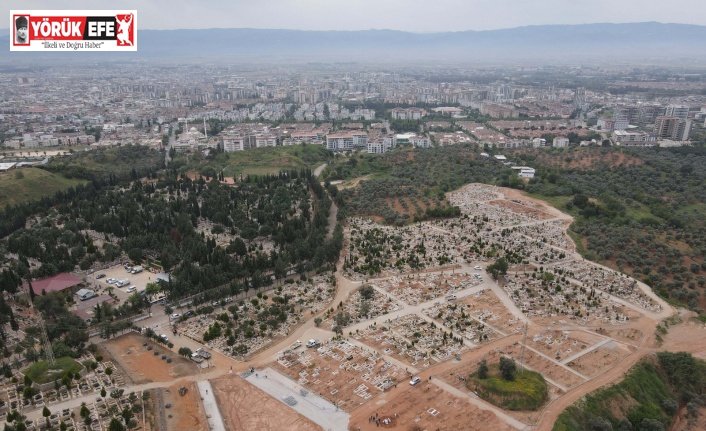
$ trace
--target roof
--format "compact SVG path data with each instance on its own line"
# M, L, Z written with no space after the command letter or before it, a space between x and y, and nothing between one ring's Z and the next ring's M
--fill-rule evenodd
M81 296L82 296L89 293L96 293L92 290L88 289L83 288L85 289L81 289L76 292L76 295Z
M83 283L83 281L67 273L60 273L53 277L40 280L33 281L32 286L35 294L39 294L43 291L47 293L52 292L57 292L65 290ZM23 284L23 289L29 290L28 283Z

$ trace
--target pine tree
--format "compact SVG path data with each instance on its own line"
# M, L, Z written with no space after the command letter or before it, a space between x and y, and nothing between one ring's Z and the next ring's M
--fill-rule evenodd
M31 281L32 280L28 280L29 289L29 293L31 302L33 302L36 296L36 292L35 294Z

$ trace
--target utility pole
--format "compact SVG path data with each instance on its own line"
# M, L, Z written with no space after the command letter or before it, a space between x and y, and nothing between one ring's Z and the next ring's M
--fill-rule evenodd
M520 361L519 361L523 368L526 368L524 364L524 356L526 341L528 330L528 322L525 322L525 325L523 338L521 352L520 357Z

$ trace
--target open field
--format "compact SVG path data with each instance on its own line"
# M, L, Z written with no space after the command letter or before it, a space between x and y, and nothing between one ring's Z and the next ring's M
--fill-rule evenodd
M240 152L218 154L214 157L205 158L198 153L188 157L181 155L175 159L177 165L180 165L182 171L193 171L203 175L214 176L222 171L225 177L232 177L238 180L240 176L276 174L283 170L299 170L303 168L311 168L312 170L327 160L330 156L329 150L320 145L293 145L286 146L255 148Z
M113 360L133 382L138 383L161 381L170 381L176 378L195 374L197 370L194 363L177 355L165 346L157 344L153 341L134 332L130 332L101 344ZM162 359L163 354L173 361L169 363ZM147 346L142 345L147 342Z
M226 428L230 430L250 430L273 431L287 430L298 431L320 430L322 428L295 411L282 402L270 396L263 391L248 383L236 374L231 374L212 381L211 383L218 402L220 411L225 421Z
M405 389L385 403L376 408L374 414L380 421L379 428L376 421L370 421L367 415L359 414L352 417L348 428L354 430L369 431L387 428L401 430L435 430L440 429L449 430L484 431L488 430L501 431L508 431L516 429L506 424L493 413L489 411L481 409L465 400L446 391L427 381L423 381L419 384L411 387L405 382Z
M0 208L10 205L14 205L43 198L52 196L58 191L62 191L86 182L86 181L75 179L69 179L59 174L52 173L38 168L27 167L25 168L12 170L4 173L0 173Z

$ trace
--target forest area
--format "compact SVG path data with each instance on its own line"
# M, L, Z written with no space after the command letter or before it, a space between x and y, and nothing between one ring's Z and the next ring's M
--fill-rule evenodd
M110 171L83 169L81 175L90 182L56 193L53 197L6 208L0 226L4 238L0 242L3 269L0 273L0 291L15 294L24 282L30 283L30 295L35 307L46 316L49 338L57 355L79 354L87 337L83 321L68 312L67 301L60 294L31 291L31 280L111 262L126 256L136 264L147 261L171 274L170 281L158 287L172 300L206 293L221 297L271 285L289 274L301 275L333 269L344 238L340 224L327 238L329 212L333 203L310 169L283 171L276 175L248 176L233 186L200 177L193 180L173 170L159 170L160 162L154 158L154 165ZM140 312L150 306L145 297L135 294L119 307L107 308L97 315L97 320L119 320ZM7 323L17 326L12 310L0 295L1 329ZM113 150L108 157L124 157L139 149L123 147ZM80 165L82 161L68 159L60 169ZM6 335L0 334L5 358L13 353L5 348ZM113 325L106 335L113 335L122 327ZM66 328L82 329L66 332Z
M665 431L673 422L676 415L683 416L688 426L693 427L699 424L699 410L703 404L702 395L706 387L706 363L685 352L660 352L655 355L644 359L635 366L620 383L593 393L571 406L561 414L553 427L553 431L608 431L612 430L629 431Z
M706 284L706 223L706 170L706 149L699 147L664 148L620 149L600 148L574 149L566 151L519 151L512 155L521 162L537 167L536 177L522 188L531 194L547 200L576 218L570 230L580 236L587 258L603 263L642 280L662 296L700 312L706 303L702 290Z

